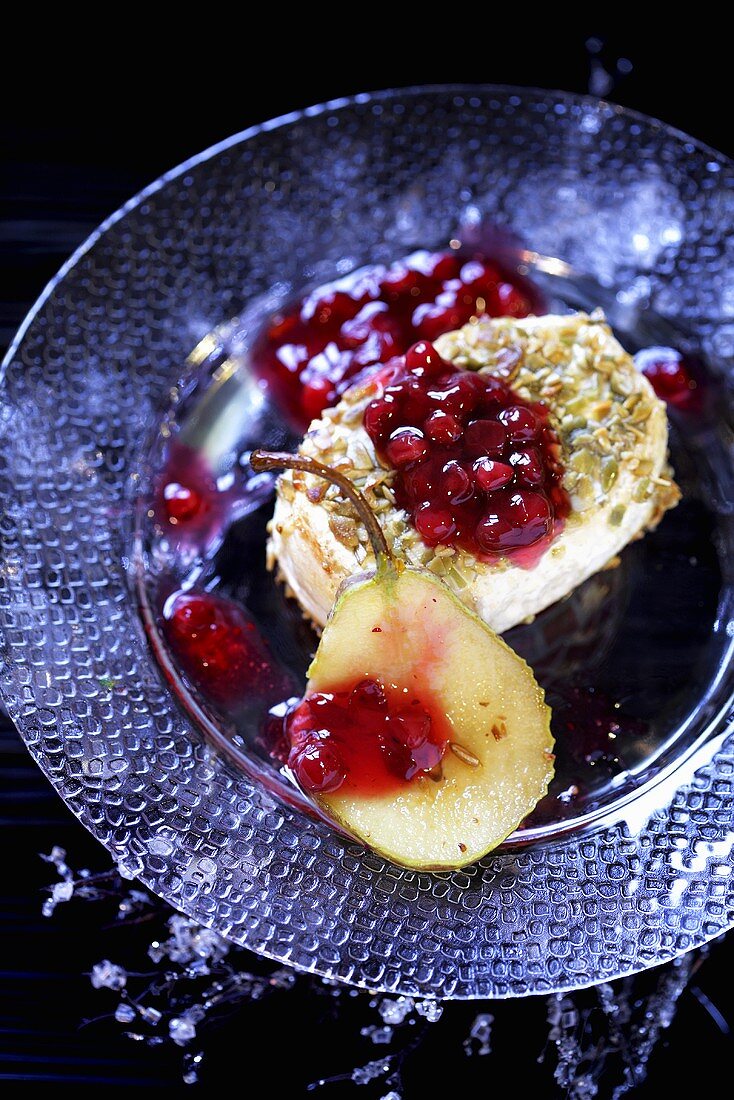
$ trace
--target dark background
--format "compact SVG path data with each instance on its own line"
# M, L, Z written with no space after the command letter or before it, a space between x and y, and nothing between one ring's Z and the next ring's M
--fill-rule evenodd
M153 28L139 12L128 30L73 25L65 15L58 27L25 26L8 37L0 93L0 345L4 348L32 302L68 255L106 215L164 170L233 132L310 103L367 90L420 83L491 82L589 91L654 116L732 155L731 96L725 85L728 43L722 28L707 24L704 7L693 25L670 26L645 34L630 20L615 26L585 19L583 27L565 15L543 20L517 4L515 11L468 9L422 17L422 26L398 30L383 11L308 12L297 28L284 12L260 28L240 29L199 8L196 27ZM71 902L49 920L41 918L42 889L54 876L36 854L62 844L76 866L106 867L106 854L71 817L28 758L13 730L0 720L0 1088L11 1082L52 1086L61 1081L86 1087L177 1085L181 1054L125 1041L120 1026L105 1020L80 1029L80 1021L113 1009L116 998L92 991L84 972L103 957L140 964L150 933L106 928L114 912L109 907ZM376 1020L363 998L341 1000L341 1022L318 1022L326 1004L305 987L242 1012L205 1045L212 1051L201 1079L211 1086L239 1080L247 1088L249 1063L274 1068L283 1095L301 1096L306 1082L382 1055L383 1049L357 1039L359 1028ZM460 1045L478 1007L451 1005L427 1052L417 1055L405 1095L412 1097L449 1088L486 1086L512 1072L519 1087L550 1097L558 1095L549 1068L535 1067L546 1033L544 1004L533 1001L494 1006L500 1047L492 1058L467 1060ZM682 999L677 1020L653 1058L649 1081L634 1096L655 1096L667 1075L680 1087L719 1088L734 1046L704 1006L708 997L728 1019L734 1019L734 999L727 976L734 955L731 941L715 947ZM348 1088L336 1084L315 1095L381 1097L386 1087Z

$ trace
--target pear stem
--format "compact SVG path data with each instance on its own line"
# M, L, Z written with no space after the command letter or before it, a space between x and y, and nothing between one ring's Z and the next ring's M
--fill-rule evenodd
M377 564L378 572L388 567L395 569L395 561L382 529L364 494L341 472L323 464L315 459L286 452L271 452L258 449L250 454L250 465L257 473L278 468L297 470L322 478L337 486L352 504L360 520L364 523Z

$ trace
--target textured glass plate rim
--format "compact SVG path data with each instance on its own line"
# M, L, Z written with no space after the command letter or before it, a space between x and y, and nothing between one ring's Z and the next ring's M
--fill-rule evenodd
M38 313L80 260L90 252L105 233L148 199L185 173L258 135L331 111L378 102L400 95L407 97L423 94L488 95L513 96L536 95L570 105L606 110L631 122L637 121L674 139L689 144L734 170L733 160L687 133L642 113L594 97L557 90L502 84L455 84L451 83L387 89L334 99L251 126L212 145L159 176L110 215L82 242L44 288L19 327L0 365L0 384L5 377ZM734 926L733 912L712 931L697 934L687 946L663 953L659 958L638 962L611 975L571 980L535 988L531 980L521 991L495 992L490 999L503 999L574 988L584 988L612 978L620 978L673 959L723 934ZM704 741L700 740L685 757L680 768L653 789L659 793L661 787L666 787L670 795L690 782L697 770L710 763L731 732L731 723ZM244 937L235 940L263 956L312 973L328 976L345 984L375 991L386 988L365 979L348 978L330 973L327 967L301 966L262 945L250 945ZM32 757L51 784L65 801L54 780L25 737L21 712L6 700L10 714ZM94 835L94 829L83 819L84 807L77 809L67 803L75 817ZM188 915L190 908L182 899L165 898L173 907ZM461 992L448 995L445 999L474 999L487 994ZM156 893L156 888L143 872L138 878ZM203 920L197 915L202 924L214 926L214 920ZM642 805L639 820L644 821L646 812ZM400 986L393 986L390 991L400 991ZM659 806L651 804L650 813Z
M102 221L75 250L46 285L22 321L0 364L0 383L15 356L29 327L44 304L70 271L106 232L126 215L168 184L190 170L261 133L280 128L294 122L335 110L390 98L398 94L409 96L424 93L452 92L458 94L483 93L544 95L573 104L580 104L595 108L603 107L622 117L641 122L664 131L667 135L692 144L701 151L727 163L734 170L734 160L691 135L652 116L590 95L583 95L556 89L506 84L478 84L448 83L383 89L337 98L284 114L246 128L215 143L165 172L139 191Z

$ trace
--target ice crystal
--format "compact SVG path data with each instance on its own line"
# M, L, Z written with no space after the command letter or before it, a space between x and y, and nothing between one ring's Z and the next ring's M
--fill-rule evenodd
M411 997L401 996L396 1000L384 999L379 1006L379 1012L385 1024L393 1026L398 1026L402 1024L406 1018L414 1009L414 1002Z
M330 1005L341 997L364 998L364 994L331 980L300 978L285 965L264 973L262 961L253 966L251 956L213 931L169 909L143 891L129 888L119 869L95 873L71 871L63 848L55 847L43 859L54 867L60 880L51 887L42 911L50 916L57 904L75 899L103 901L116 906L119 920L132 924L153 917L164 930L146 948L157 970L140 975L106 959L95 964L89 977L94 988L116 990L121 996L112 1016L124 1028L137 1021L141 1029L123 1032L132 1040L154 1046L166 1043L183 1049L239 1006L272 995L277 996L308 980L314 993L327 996ZM648 1062L663 1030L672 1025L678 1002L694 969L707 951L703 949L661 968L652 991L641 996L637 977L599 985L595 991L552 995L547 1000L548 1044L541 1060L549 1053L554 1054L554 1078L567 1100L592 1100L601 1094L618 1100L645 1081ZM404 1067L425 1048L426 1038L448 1009L438 1001L396 995L368 1000L379 1021L361 1028L362 1038L378 1045L390 1044L390 1054L335 1077L324 1078L308 1086L309 1090L334 1081L350 1081L357 1087L382 1079L374 1087L385 1091L380 1100L400 1100ZM467 1055L487 1056L492 1053L493 1015L480 1011L462 1045ZM202 1052L183 1052L182 1077L185 1084L196 1084Z
M151 904L151 898L147 893L132 888L120 902L118 908L118 919L125 919Z
M196 1084L198 1081L198 1070L203 1060L203 1053L199 1052L195 1054L186 1053L183 1058L183 1072L182 1079L185 1084Z
M387 1044L391 1042L394 1035L393 1028L388 1026L381 1027L372 1025L362 1028L360 1033L364 1037L370 1038L373 1043L378 1045L383 1044Z
M151 1006L140 1006L138 1010L142 1020L152 1026L156 1026L161 1020L163 1013Z
M269 983L273 988L287 990L292 988L296 983L296 976L295 972L286 968L280 968L272 973L268 979Z
M64 881L54 885L52 889L52 900L56 903L69 901L73 895L74 891L74 886L72 882L68 881Z
M435 1001L431 1000L419 1001L415 1003L415 1010L417 1014L425 1019L430 1023L435 1023L439 1021L443 1013L443 1007Z
M463 1046L465 1053L469 1056L475 1055L486 1056L491 1053L491 1044L492 1026L495 1018L489 1013L481 1013L476 1015L472 1024L468 1038L464 1041Z
M54 845L49 854L41 854L41 858L46 862L51 863L62 877L68 877L71 873L66 863L66 852L64 848Z
M385 1075L389 1070L391 1065L391 1061L388 1057L380 1060L371 1061L360 1067L355 1068L352 1072L351 1077L355 1084L364 1085L377 1078Z
M196 1026L189 1016L184 1015L180 1017L174 1017L169 1024L169 1034L174 1043L180 1046L185 1046L196 1037Z
M73 897L75 888L73 873L66 862L66 851L58 846L54 846L49 854L41 854L41 858L54 866L62 881L54 884L51 888L51 896L45 900L42 906L42 916L50 917L59 903L68 902Z
M625 1064L622 1083L613 1092L613 1100L617 1100L644 1081L650 1057L662 1031L670 1027L675 1015L679 999L687 985L697 956L691 952L675 960L662 971L657 987L647 1003L642 1025L630 1029L625 1046Z
M96 989L107 988L118 991L123 989L127 982L127 974L124 968L107 960L102 960L101 962L94 965L91 972L90 978L92 986Z
M170 960L182 964L194 964L197 959L206 960L211 963L217 962L226 956L232 945L216 932L203 927L196 922L181 915L176 914L170 918L167 925L171 935L169 939L159 946Z
M595 1095L597 1090L594 1081L589 1082L581 1072L581 1066L584 1061L584 1053L578 1036L579 1014L570 997L558 994L548 998L548 1007L549 1039L555 1043L557 1051L557 1062L554 1072L554 1077L560 1088L574 1100L588 1100ZM576 1084L581 1086L581 1092L576 1091Z

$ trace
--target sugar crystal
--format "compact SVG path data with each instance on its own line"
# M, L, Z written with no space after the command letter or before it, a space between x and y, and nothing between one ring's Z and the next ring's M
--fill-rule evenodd
M115 1020L120 1023L126 1024L131 1023L134 1019L136 1014L134 1008L126 1002L120 1002L115 1011Z
M107 960L104 960L99 963L94 965L91 972L90 978L92 986L97 989L102 988L109 988L115 990L120 990L125 987L127 979L126 971L122 967Z
M196 1027L192 1020L184 1015L180 1017L175 1017L170 1021L169 1028L169 1032L170 1036L175 1043L180 1046L186 1046L196 1035Z

